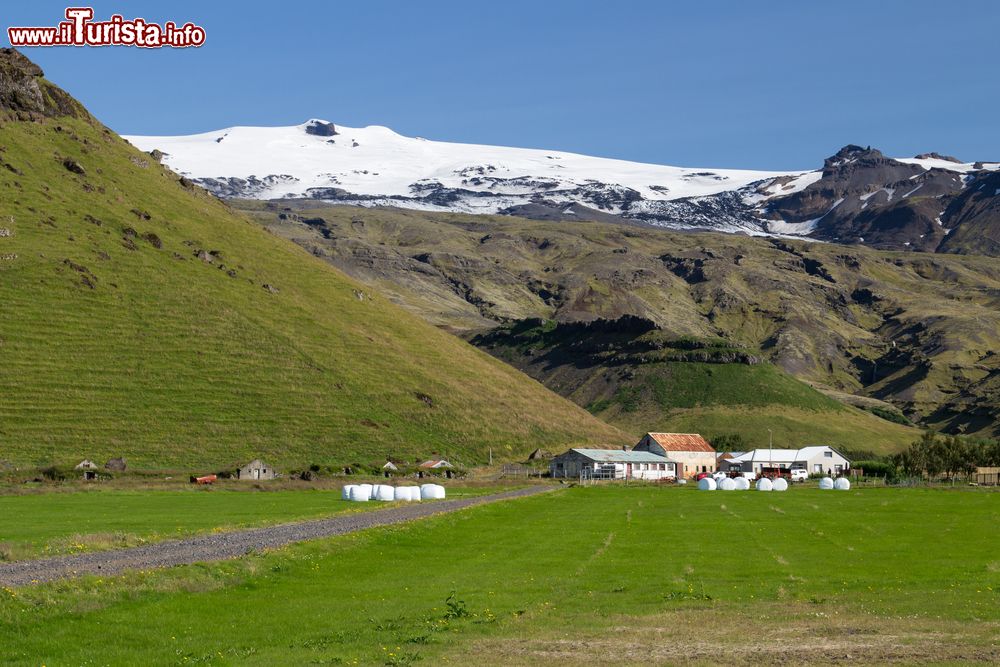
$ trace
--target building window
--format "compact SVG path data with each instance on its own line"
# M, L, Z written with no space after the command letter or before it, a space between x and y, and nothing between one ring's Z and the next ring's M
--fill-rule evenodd
M824 452L824 457L827 458L832 458L833 456L833 452L831 451L828 451Z
M814 472L818 473L822 473L823 469L823 468L822 464L814 464Z

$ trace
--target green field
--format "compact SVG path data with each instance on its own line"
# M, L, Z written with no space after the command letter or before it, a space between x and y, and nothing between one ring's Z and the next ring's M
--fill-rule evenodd
M846 660L852 662L992 662L1000 655L1000 558L991 532L1000 517L1000 496L989 491L892 488L831 492L799 487L785 494L702 492L689 488L566 488L543 496L499 503L414 523L313 542L223 563L132 574L106 581L95 578L0 592L0 634L4 639L4 659L13 664L410 664L467 664L473 657L482 664L643 664L694 660L709 663Z
M0 496L0 547L0 561L130 546L212 530L226 530L323 517L347 511L368 511L386 506L381 503L351 503L342 501L340 489L258 491L247 489L224 489L193 487L183 491L97 491ZM458 498L489 493L497 488L448 486L448 498ZM29 521L14 518L31 517Z

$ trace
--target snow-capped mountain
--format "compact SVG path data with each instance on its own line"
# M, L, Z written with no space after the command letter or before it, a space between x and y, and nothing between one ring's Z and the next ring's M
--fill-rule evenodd
M125 136L143 151L161 151L164 164L222 197L267 199L304 198L368 206L387 205L417 209L517 215L549 219L624 219L657 226L777 235L799 235L844 242L863 242L894 247L936 247L950 231L948 204L974 182L997 168L997 163L964 163L932 153L898 160L866 147L848 146L826 161L822 170L784 172L673 167L586 156L565 152L431 141L399 135L386 127L349 128L316 119L292 127L238 127L188 136ZM891 234L884 234L879 216L892 213ZM897 210L911 198L921 205Z

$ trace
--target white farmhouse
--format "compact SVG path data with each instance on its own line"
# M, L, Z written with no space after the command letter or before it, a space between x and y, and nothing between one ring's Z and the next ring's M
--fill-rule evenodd
M633 449L633 451L643 451L662 456L676 464L678 474L683 477L693 477L700 473L713 473L716 469L716 451L700 434L668 433L650 433L646 434Z
M551 477L558 478L614 479L632 479L655 480L676 478L676 465L665 457L647 452L616 449L601 449L575 448L553 458L550 464Z
M724 470L728 472L761 473L763 468L772 468L792 470L801 469L812 475L821 473L836 476L846 473L850 468L850 461L842 454L832 447L815 445L794 449L772 449L764 448L746 452L724 460Z

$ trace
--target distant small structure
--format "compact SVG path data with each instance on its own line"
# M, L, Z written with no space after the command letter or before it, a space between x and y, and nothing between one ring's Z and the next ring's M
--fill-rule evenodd
M97 476L97 472L98 466L92 461L88 459L85 459L73 467L75 468L73 469L82 472L82 478L86 481L96 480Z
M435 469L450 468L454 467L451 463L443 459L438 460L428 460L420 463L418 467L425 470Z
M127 463L125 457L116 457L108 460L104 467L106 470L120 472L124 472L127 468Z
M258 459L255 459L238 469L237 474L238 479L246 481L269 480L273 479L278 475L273 467Z
M387 471L394 472L398 472L398 468L392 461L388 461L382 466L382 470Z
M540 449L535 449L535 450L529 454L528 459L532 461L553 458L550 452Z

